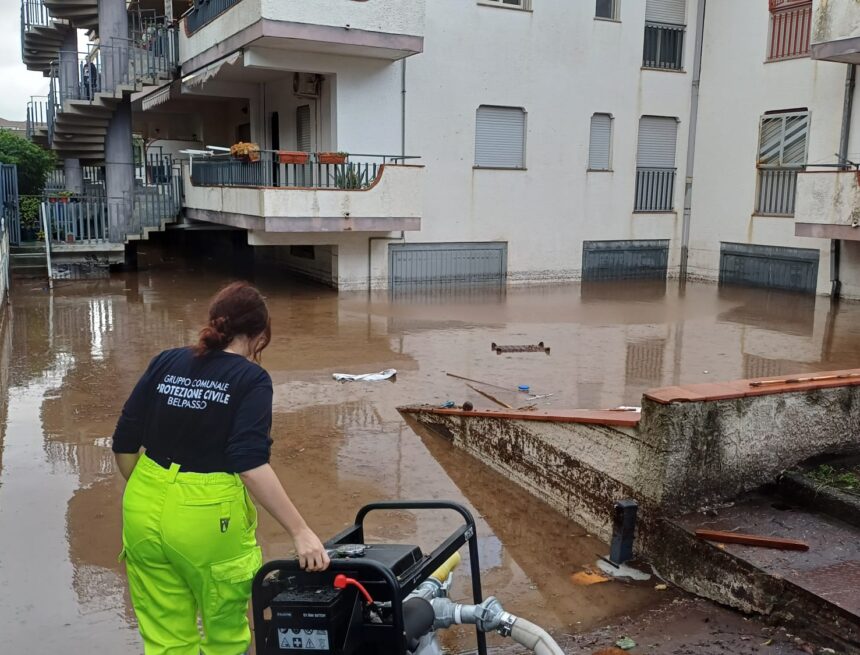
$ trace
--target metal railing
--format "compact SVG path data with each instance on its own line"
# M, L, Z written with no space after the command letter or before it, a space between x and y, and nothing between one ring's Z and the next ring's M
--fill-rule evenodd
M159 153L146 155L143 167L143 179L137 179L134 194L132 223L129 227L129 231L139 233L145 228L161 228L163 223L173 221L180 214L182 203L181 171L179 164L169 155Z
M47 226L47 236L51 241L63 243L80 243L89 244L107 242L109 229L107 206L104 197L79 196L50 196L43 201L40 208L43 225Z
M317 153L308 153L308 164L281 163L279 153L272 151L261 151L257 161L247 161L234 158L229 155L216 155L204 158L192 157L191 166L191 181L194 186L217 186L271 188L301 188L357 190L369 188L377 181L385 164L419 158L399 156L350 154L348 162L340 163L322 163Z
M27 104L26 117L26 135L28 139L32 139L38 130L47 128L48 120L48 96L35 96L30 98Z
M106 195L105 184L105 169L101 166L81 166L84 195L88 197L103 197ZM46 179L43 192L47 196L56 195L70 190L67 181L65 170L60 167L51 171Z
M789 216L794 215L797 183L797 176L800 169L795 168L789 169L772 169L760 168L756 213L763 214Z
M13 164L0 164L0 237L4 232L8 232L10 243L14 245L20 244L21 238L21 233L17 173L17 167Z
M674 207L674 193L676 168L650 168L638 167L636 173L636 181L634 211L645 212L671 211Z
M35 27L47 27L52 25L54 21L50 13L45 6L42 0L21 0L21 20L22 32L26 32Z
M242 0L194 0L193 6L184 14L186 25L187 33L192 34L214 20L226 11L240 2Z
M643 62L643 67L671 70L682 70L685 26L665 23L645 22Z

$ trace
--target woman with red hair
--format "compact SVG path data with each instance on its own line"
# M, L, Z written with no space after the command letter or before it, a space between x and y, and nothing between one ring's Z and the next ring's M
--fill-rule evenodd
M154 358L126 402L113 437L113 449L119 469L128 482L123 498L123 551L131 596L147 655L235 655L247 652L251 638L247 616L251 582L261 565L261 552L256 540L257 513L247 491L291 534L302 568L321 572L330 564L326 550L290 500L270 465L273 382L258 362L271 337L269 313L261 293L249 284L236 282L221 290L211 301L208 320L196 346L165 351ZM203 639L198 628L198 615L202 618Z

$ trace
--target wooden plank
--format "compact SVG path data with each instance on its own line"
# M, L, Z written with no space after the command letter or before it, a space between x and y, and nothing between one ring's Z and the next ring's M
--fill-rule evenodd
M700 529L695 531L695 536L701 539L723 543L728 543L785 550L808 551L809 547L806 543L798 540L779 538L766 536L711 530Z
M488 399L503 407L507 409L514 409L512 406L502 401L488 393L481 390L477 388L470 384L466 384L466 386Z

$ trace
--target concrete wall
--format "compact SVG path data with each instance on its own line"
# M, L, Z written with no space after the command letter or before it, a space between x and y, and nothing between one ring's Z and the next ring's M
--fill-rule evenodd
M304 0L262 0L262 16L267 19L337 27L346 27L350 29L418 36L423 36L424 32L425 0L375 0L371 2L361 2L337 0L317 0L311 3Z
M508 241L509 281L579 279L584 239L672 239L670 269L678 270L684 163L686 154L696 2L688 1L684 72L642 70L645 2L622 2L620 22L594 20L594 2L536 2L532 12L516 11L459 0L438 0L428 3L425 53L407 60L407 152L421 154L427 167L427 211L420 241ZM679 118L676 163L679 170L675 192L675 212L660 214L633 214L638 126L642 114ZM476 109L483 104L522 107L527 111L526 170L476 170L474 163ZM590 118L596 112L613 114L612 172L587 172Z
M797 202L795 216L797 222L851 226L860 224L860 186L856 172L837 172L833 170L824 172L820 171L803 173L798 176ZM860 233L856 236L860 239Z
M813 0L813 12L811 42L814 44L833 41L860 36L860 5L854 0Z
M742 0L725 0L708 3L707 11L695 166L690 253L690 268L694 275L710 279L718 278L720 241L820 249L818 292L829 293L829 241L795 236L793 218L755 215L759 129L761 116L767 111L809 108L810 120L807 162L834 162L838 145L845 72L844 65L801 58L782 61L765 62L770 20L767 4Z
M9 268L9 237L8 232L4 230L0 234L0 334L2 334L3 319L5 315L5 308L10 281L8 272Z

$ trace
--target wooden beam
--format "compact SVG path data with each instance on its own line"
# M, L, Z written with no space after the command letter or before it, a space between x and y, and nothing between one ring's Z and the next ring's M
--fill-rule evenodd
M785 550L808 551L809 547L808 544L798 540L780 538L731 532L699 529L695 531L695 536L701 539L723 543L728 543Z

